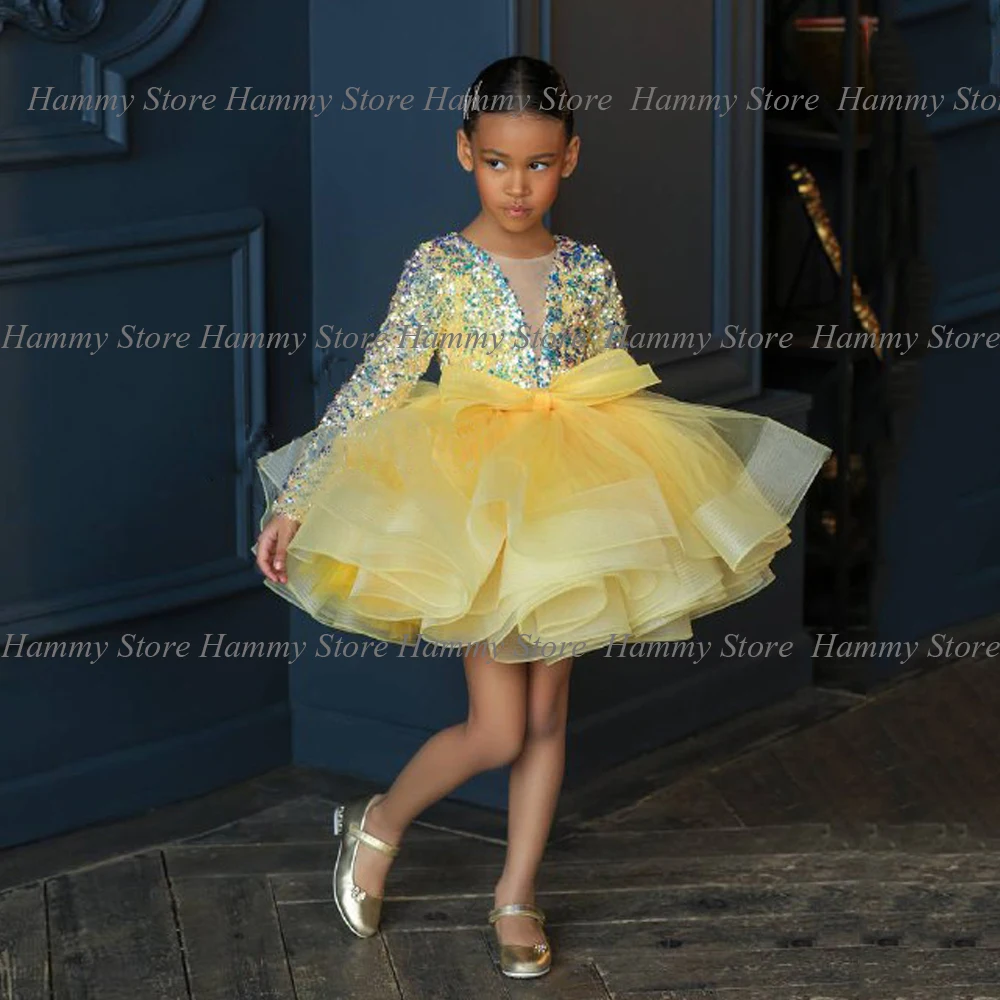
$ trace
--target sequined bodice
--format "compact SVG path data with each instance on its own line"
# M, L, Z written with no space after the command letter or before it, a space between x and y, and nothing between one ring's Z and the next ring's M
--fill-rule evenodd
M526 330L530 336L532 349L538 354L542 351L541 329L546 316L549 279L554 265L555 249L545 254L530 258L516 258L489 252L500 268L517 299L523 315Z
M407 260L378 334L366 345L363 358L330 403L274 504L275 511L302 520L308 509L312 492L325 473L331 440L379 412L402 403L436 354L441 367L461 365L484 371L526 388L546 388L557 374L604 350L625 346L625 310L611 264L596 246L556 234L552 265L545 288L542 324L537 334L530 331L519 300L498 262L487 251L456 231L422 242Z

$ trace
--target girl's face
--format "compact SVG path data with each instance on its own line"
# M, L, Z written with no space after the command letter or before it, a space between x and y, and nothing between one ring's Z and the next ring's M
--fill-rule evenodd
M512 234L525 233L543 225L544 214L555 201L561 179L570 176L576 166L579 148L579 136L574 136L567 142L563 122L550 116L496 112L480 114L470 141L462 129L458 130L458 158L464 169L473 173L484 212L503 230Z

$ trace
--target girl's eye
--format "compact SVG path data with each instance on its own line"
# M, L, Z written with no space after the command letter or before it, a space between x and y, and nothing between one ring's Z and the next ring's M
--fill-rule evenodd
M503 163L497 159L493 158L489 158L484 160L491 169L495 170L499 167L504 167ZM548 169L549 165L540 161L535 161L530 164L531 167L538 167L543 170Z

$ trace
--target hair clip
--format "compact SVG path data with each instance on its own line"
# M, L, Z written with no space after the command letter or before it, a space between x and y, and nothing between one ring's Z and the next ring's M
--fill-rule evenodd
M467 88L464 101L463 116L463 120L467 120L469 117L469 91ZM481 79L475 83L475 92L472 98L472 102L474 106L477 104L482 81Z

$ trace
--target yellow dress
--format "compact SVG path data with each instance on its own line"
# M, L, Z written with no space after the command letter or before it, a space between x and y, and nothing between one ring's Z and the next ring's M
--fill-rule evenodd
M268 506L260 525L279 512L301 522L287 552L288 584L266 582L267 586L326 626L398 644L430 643L457 649L482 648L502 662L553 661L616 643L654 643L691 638L691 620L747 598L773 581L770 561L790 540L788 524L831 449L766 416L677 400L650 388L659 383L650 365L637 363L627 351L625 311L612 267L598 248L558 234L546 290L541 349L536 351L517 297L494 258L462 235L452 232L421 243L407 260L384 322L314 430L257 460ZM421 377L435 353L442 371L437 384Z

